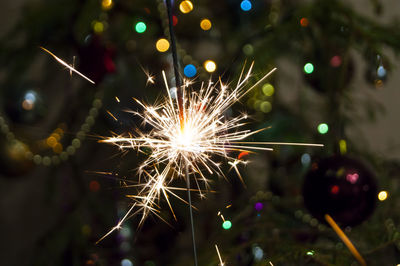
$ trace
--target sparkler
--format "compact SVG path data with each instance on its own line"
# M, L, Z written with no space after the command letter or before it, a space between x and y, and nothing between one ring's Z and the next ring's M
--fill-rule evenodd
M171 95L165 72L162 73L166 89L168 95L157 105L147 105L138 100L134 99L143 109L142 111L127 111L141 118L144 124L150 125L152 128L149 132L137 131L102 139L100 142L116 145L121 150L133 149L146 154L144 147L152 150L138 169L138 174L144 181L135 186L139 188L137 195L129 195L138 209L133 213L142 213L139 225L143 223L148 214L153 213L159 216L159 203L160 197L164 197L174 217L175 215L168 195L175 196L185 203L185 201L172 191L179 189L170 186L173 180L185 177L185 168L188 167L189 174L194 178L199 194L203 197L203 191L209 189L209 181L208 175L216 175L225 177L222 167L222 161L226 161L244 183L237 166L248 162L233 155L241 152L268 151L273 150L266 145L289 145L324 146L320 144L302 143L259 142L247 142L245 139L266 129L254 130L244 129L248 117L245 113L234 117L226 117L225 112L274 72L275 68L265 75L253 85L246 89L246 85L250 77L254 63L252 63L246 72L243 68L236 86L232 90L220 80L216 83L211 82L202 83L198 91L193 91L189 81L184 83L182 110L175 95ZM112 230L116 230L115 226Z
M245 139L266 129L255 130L245 129L247 114L242 114L232 117L225 115L228 110L248 93L269 77L277 68L272 69L253 85L246 89L254 65L254 61L247 70L244 65L235 88L231 89L219 79L216 83L210 81L201 83L199 91L194 91L190 79L183 82L181 97L171 94L164 70L162 73L167 95L160 103L153 105L147 105L138 100L133 99L143 108L143 112L133 111L127 111L141 118L144 124L149 125L153 128L148 132L144 132L138 129L134 132L129 132L100 140L102 142L118 146L120 150L134 149L147 155L147 159L138 167L139 183L134 185L126 185L126 187L138 187L138 193L134 195L127 195L133 202L130 208L122 219L107 233L98 242L115 231L120 229L124 221L137 214L141 213L140 225L144 222L146 217L151 213L161 218L159 202L161 197L164 197L175 219L176 218L168 196L173 196L186 203L175 191L187 189L176 187L171 187L171 183L176 179L184 177L186 171L194 180L198 189L189 189L199 193L200 197L204 197L204 191L209 191L209 182L208 175L216 175L225 177L222 167L222 161L226 161L237 174L243 183L245 182L239 172L238 165L248 163L240 157L235 157L235 153L248 153L258 151L269 151L274 150L267 145L281 145L322 146L323 144L301 143L263 142L249 142ZM90 82L92 81L46 49L41 47L46 52L53 56L57 61ZM151 149L149 155L145 148ZM148 80L153 80L152 76L148 76Z

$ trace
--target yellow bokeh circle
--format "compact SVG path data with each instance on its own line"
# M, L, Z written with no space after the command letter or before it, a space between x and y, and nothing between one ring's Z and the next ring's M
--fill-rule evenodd
M201 19L200 25L201 29L206 31L211 29L212 25L211 21L208 19L203 19L202 21Z
M156 49L160 52L165 52L169 49L170 45L169 41L167 40L168 39L163 38L159 39L156 43Z
M185 14L191 12L193 9L193 5L191 1L182 1L180 4L179 8L181 12Z
M211 60L208 60L204 62L204 68L205 68L207 72L213 72L215 71L217 67L215 62Z

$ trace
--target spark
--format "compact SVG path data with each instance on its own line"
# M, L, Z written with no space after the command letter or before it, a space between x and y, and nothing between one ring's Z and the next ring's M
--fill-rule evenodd
M140 67L146 76L147 78L146 83L146 87L149 83L154 84L155 84L155 76L153 75L141 65L139 61L138 62L138 63Z
M119 103L120 103L120 99L116 96L115 97L116 101Z
M118 121L118 119L108 110L105 111L116 121Z
M45 48L44 47L40 47L41 49L49 54L54 58L62 65L69 69L71 75L73 71L74 72L82 77L88 81L93 84L95 84L95 82L90 79L75 69L73 66L69 65L64 61L51 52Z
M216 243L215 246L217 253L220 263L220 266L224 266L224 261L223 263L218 247Z
M155 77L147 73L146 74L147 76L146 85L150 84L148 83L154 84L155 83L154 78Z

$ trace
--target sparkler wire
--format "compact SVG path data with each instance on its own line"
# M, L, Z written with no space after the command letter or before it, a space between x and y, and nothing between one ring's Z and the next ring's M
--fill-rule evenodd
M169 30L171 42L171 46L173 61L174 72L175 78L175 83L177 91L177 95L179 112L181 121L182 123L183 115L183 94L181 85L181 81L179 73L179 65L177 56L176 45L176 41L174 32L173 27L172 11L171 4L171 0L167 0L166 2L168 17L169 26Z
M198 265L197 260L196 244L195 239L194 228L193 213L191 203L191 197L190 182L188 166L187 162L185 171L187 183L187 190L189 206L190 215L191 223L192 242L192 243L194 255L194 261L196 266Z
M180 120L181 128L182 129L184 124L183 107L183 94L181 85L181 81L179 73L179 65L177 56L175 34L174 36L172 13L171 0L167 0L166 2L168 17L170 38L171 40L171 47L172 51L173 63L175 78L175 82L177 94L179 116ZM198 265L197 261L196 242L195 242L194 223L191 198L190 180L189 177L188 163L186 161L185 170L187 189L190 217L191 226L192 242L194 257L194 262L195 266Z

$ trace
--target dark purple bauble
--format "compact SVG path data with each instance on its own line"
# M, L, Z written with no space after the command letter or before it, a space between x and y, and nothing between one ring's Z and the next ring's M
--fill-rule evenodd
M303 192L304 204L311 214L321 222L325 222L324 215L328 214L332 216L334 220L342 226L354 226L360 224L370 216L374 209L377 196L377 187L375 181L374 174L364 164L357 160L342 156L335 156L326 158L312 164L311 169L306 175L303 187Z

